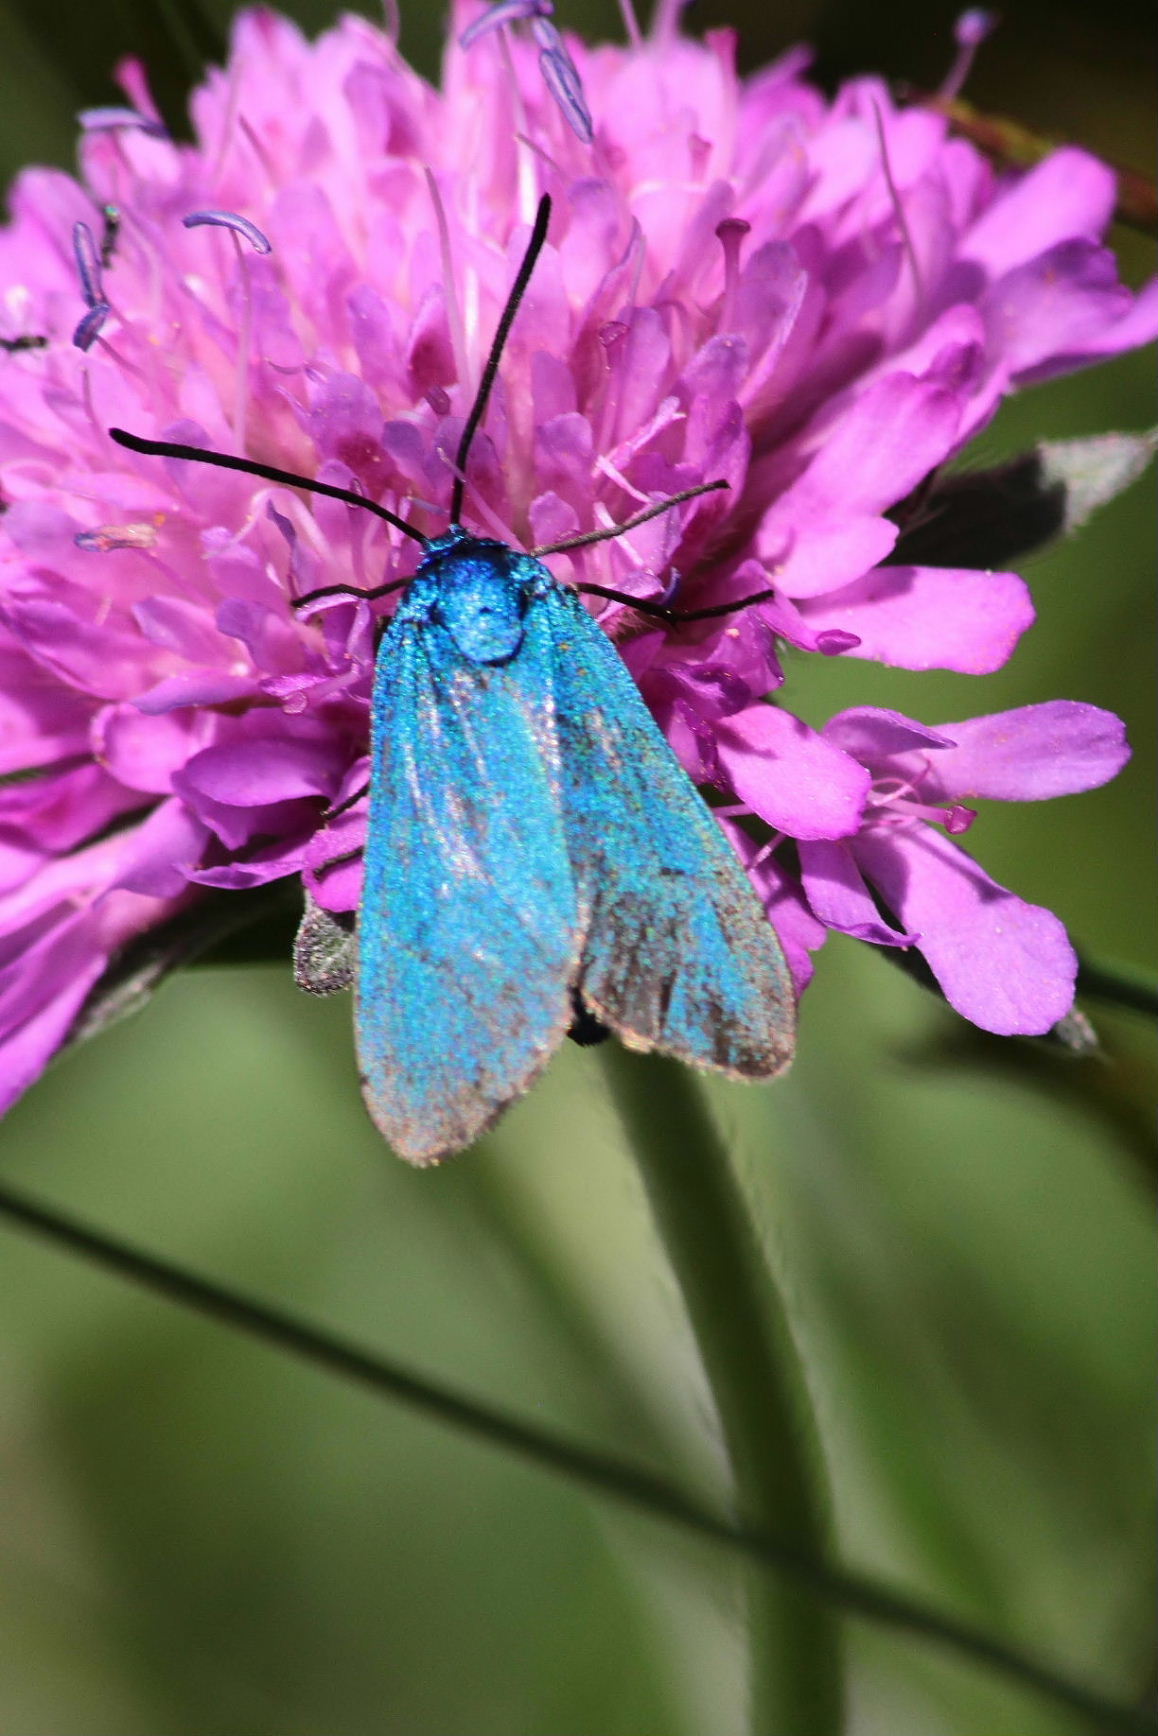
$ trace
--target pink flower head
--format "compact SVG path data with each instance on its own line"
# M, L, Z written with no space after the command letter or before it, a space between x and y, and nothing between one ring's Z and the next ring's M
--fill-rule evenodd
M939 844L907 893L894 866L928 831L914 810L966 750L957 725L897 755L849 736L848 715L818 735L763 699L783 682L777 647L982 674L1004 663L1033 614L1016 574L904 564L895 510L978 430L1013 388L1115 353L1154 335L1158 298L1122 289L1101 240L1113 206L1113 174L1081 151L1060 151L1027 175L1000 176L934 112L897 108L880 80L854 80L829 101L805 80L799 53L745 82L736 77L730 32L687 41L667 0L649 40L593 50L557 29L547 0L504 0L495 12L459 8L440 91L418 78L383 32L351 16L313 44L267 10L240 15L229 59L193 97L194 146L174 143L156 120L139 66L121 69L129 105L84 116L80 179L35 169L18 179L0 253L0 769L23 778L5 791L0 909L0 1102L21 1091L65 1036L88 989L126 941L202 895L298 875L330 910L357 907L365 804L326 820L363 783L377 612L343 597L297 614L291 599L326 584L374 585L414 570L414 545L357 509L219 469L128 455L107 437L110 426L241 454L362 492L431 534L445 528L456 444L540 194L551 192L555 215L469 464L468 523L525 547L620 522L654 499L718 478L730 484L623 537L552 560L556 575L700 608L774 588L775 596L708 629L640 632L639 616L613 603L601 615L688 768L721 784L807 852L840 851L849 902L867 875L905 929L932 947L937 910L975 912ZM764 855L754 868L793 957L802 960L837 907ZM940 953L932 961L957 1005L991 1025L999 1015ZM997 1026L1034 1030L1065 998L1060 990Z

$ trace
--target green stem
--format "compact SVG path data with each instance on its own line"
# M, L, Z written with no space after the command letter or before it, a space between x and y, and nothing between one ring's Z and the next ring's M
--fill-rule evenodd
M1151 972L1135 965L1092 959L1080 954L1077 987L1078 994L1100 999L1123 1008L1158 1017L1158 986Z
M1099 1691L1018 1650L993 1635L910 1598L871 1577L827 1563L765 1531L731 1523L652 1470L605 1455L429 1379L279 1307L231 1289L111 1235L0 1181L0 1218L158 1296L387 1399L409 1405L415 1411L603 1495L683 1527L788 1577L841 1611L891 1631L928 1641L1078 1713L1094 1727L1128 1736L1155 1736L1149 1713L1116 1704Z
M823 1474L808 1390L781 1297L761 1252L725 1147L694 1075L663 1057L635 1055L609 1043L603 1051L610 1088L645 1185L656 1225L678 1284L716 1406L730 1462L739 1517L811 1555L826 1556L827 1529ZM837 1736L843 1726L843 1689L838 1627L831 1611L794 1585L753 1574L749 1587L751 1726L753 1736Z

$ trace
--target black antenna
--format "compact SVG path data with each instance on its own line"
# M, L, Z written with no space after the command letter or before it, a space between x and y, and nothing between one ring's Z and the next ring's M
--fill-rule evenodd
M455 473L450 512L451 525L458 525L462 511L467 463L472 443L485 411L512 325L546 239L552 204L549 194L540 200L531 237L496 330L475 398L460 440L455 459Z
M689 488L650 506L621 523L595 531L579 534L550 545L543 545L530 550L531 554L537 558L611 540L660 516L672 508L710 492L730 489L727 480L720 479Z
M196 446L147 439L115 427L108 430L110 437L120 446L142 454L204 463L225 469L253 475L263 479L333 498L368 510L424 547L429 546L430 538L370 498L354 491L295 474L257 461Z

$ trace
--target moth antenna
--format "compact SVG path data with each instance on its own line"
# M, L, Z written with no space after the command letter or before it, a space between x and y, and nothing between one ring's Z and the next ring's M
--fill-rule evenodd
M379 599L410 584L413 574L403 578L389 581L381 585L368 588L361 588L341 583L336 583L316 588L290 600L291 608L297 609L324 597L337 596L370 601Z
M498 324L474 400L455 455L455 472L450 511L451 524L458 525L463 505L466 467L473 440L483 417L513 323L546 239L552 204L549 194L540 199L531 237Z
M425 548L431 540L416 528L371 499L354 491L302 476L257 461L196 446L147 439L115 427L108 430L110 436L118 445L141 454L204 463L336 499L371 512Z
M577 586L577 591L584 595L594 595L626 606L638 613L675 625L725 617L749 607L770 600L776 596L775 587L770 587L734 601L692 610L676 610L667 605L596 584L590 583Z
M596 531L583 534L531 550L531 554L537 558L613 539L665 513L673 507L710 492L729 489L730 484L721 479L685 490L654 504L620 524Z

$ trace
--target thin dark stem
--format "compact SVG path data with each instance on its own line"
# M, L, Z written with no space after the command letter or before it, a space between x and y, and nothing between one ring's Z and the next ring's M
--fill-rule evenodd
M1106 1731L1131 1736L1152 1736L1153 1727L1144 1714L1117 1704L1016 1651L994 1637L913 1602L865 1576L827 1565L759 1529L735 1525L702 1508L678 1487L650 1471L599 1454L441 1386L272 1305L251 1299L121 1241L0 1183L0 1215L109 1271L172 1301L378 1393L620 1501L670 1521L760 1561L853 1616L932 1641L1078 1712Z
M1158 987L1151 973L1132 966L1092 960L1080 955L1077 983L1077 993L1153 1017L1158 1016Z
M530 552L537 558L595 544L616 538L662 515L672 508L708 493L728 489L730 485L721 479L679 492L647 508L620 524L568 538L551 545L534 548Z
M118 445L141 454L201 463L245 474L339 500L371 512L425 548L430 541L423 533L370 498L354 491L301 476L261 462L192 445L158 441L138 436L114 426L108 430L110 438Z
M545 194L540 200L531 237L496 330L475 398L460 440L455 459L455 472L450 512L451 523L457 525L461 516L466 478L466 468L472 443L486 409L510 331L546 238L551 212L551 198Z

